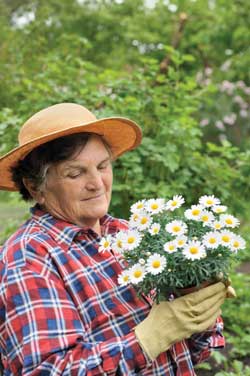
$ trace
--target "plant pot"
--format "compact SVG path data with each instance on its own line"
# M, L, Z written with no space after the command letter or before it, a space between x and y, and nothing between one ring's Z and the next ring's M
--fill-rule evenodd
M200 284L195 286L191 286L182 288L176 288L174 293L175 297L179 297L182 296L195 292L203 288L207 287L212 284L216 282L209 280L207 281L205 281Z

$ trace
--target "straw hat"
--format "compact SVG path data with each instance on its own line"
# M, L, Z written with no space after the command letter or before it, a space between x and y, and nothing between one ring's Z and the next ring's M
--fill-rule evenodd
M18 191L12 179L10 169L16 165L18 161L24 158L27 154L40 145L57 138L77 133L86 132L94 133L102 136L109 145L115 158L129 150L133 149L139 145L141 141L142 135L140 127L134 122L128 119L120 117L116 117L96 119L95 115L79 104L69 103L61 103L49 107L38 112L28 119L20 129L18 138L19 142L19 146L6 154L0 158L0 190Z

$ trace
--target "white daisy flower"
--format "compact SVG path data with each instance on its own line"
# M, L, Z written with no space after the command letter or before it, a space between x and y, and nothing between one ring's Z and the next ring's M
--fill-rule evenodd
M162 272L164 269L166 265L166 261L165 257L160 255L160 254L155 253L149 257L147 261L146 268L147 272L151 274L156 275Z
M206 226L210 224L214 219L214 217L213 213L207 210L203 210L200 215L199 221L203 222L203 225Z
M206 251L204 245L199 241L191 241L187 243L182 251L183 255L188 259L193 260L197 260L206 257Z
M119 232L118 232L112 240L112 244L111 246L113 250L118 252L119 253L123 253L124 249L124 240L126 233L127 232L121 231Z
M220 220L223 225L223 226L227 227L234 228L239 226L240 222L237 218L232 215L228 214L221 214L220 216Z
M136 213L132 213L131 217L130 215L129 223L129 227L136 227L138 223L139 216L139 212L134 212Z
M164 245L164 250L169 253L172 253L177 251L177 245L175 241L168 241L170 242L166 242Z
M122 239L122 243L124 250L130 251L134 249L140 244L142 237L142 235L136 230L130 230L125 233Z
M178 220L174 220L170 222L165 226L166 231L172 234L177 236L182 235L187 231L187 225L182 221Z
M149 229L149 233L153 236L158 234L160 230L161 227L159 223L152 223L151 227Z
M215 220L210 223L208 223L208 226L215 230L221 230L223 228L223 224L218 220Z
M131 206L130 211L133 213L141 212L140 211L145 209L144 203L145 205L145 200L140 200L138 201Z
M220 236L218 232L207 232L203 237L203 243L207 248L216 249L220 244Z
M231 247L229 247L233 250L232 251L236 252L240 249L245 249L246 245L246 241L239 235L234 235L231 241Z
M129 278L131 283L136 284L142 281L144 278L146 274L146 272L145 267L139 264L139 263L137 264L136 264L128 270L129 274Z
M149 214L145 212L141 212L137 221L136 228L141 231L142 231L149 228L152 222L152 218Z
M182 206L181 205L185 202L184 198L180 195L175 195L172 200L167 201L166 205L166 209L172 211L173 211L178 208Z
M118 284L124 286L128 284L129 282L130 284L130 277L129 272L128 270L124 270L123 272L118 275Z
M227 210L227 206L223 205L216 205L212 207L212 211L217 214L219 214L223 213Z
M165 200L160 198L156 199L150 199L147 201L145 206L147 211L152 214L157 214L163 211L165 207Z
M222 230L220 233L220 244L224 246L230 247L232 241L235 236L235 234L228 230Z
M184 215L187 219L192 220L199 220L201 212L202 212L203 208L201 205L192 205L190 209L185 210Z
M205 195L201 197L200 196L199 203L200 204L205 207L212 207L216 205L220 205L220 200L213 195Z
M187 236L183 235L179 236L174 240L176 241L174 241L177 247L177 248L181 248L184 247L185 243L186 245L187 240Z
M111 249L111 245L112 239L111 235L109 235L107 236L102 238L100 242L100 245L98 249L98 252L102 253L103 252L112 250Z

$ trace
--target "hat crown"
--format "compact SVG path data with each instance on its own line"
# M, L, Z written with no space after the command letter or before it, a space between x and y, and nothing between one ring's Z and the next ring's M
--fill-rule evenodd
M23 145L50 134L72 127L87 124L96 121L96 116L84 107L78 104L72 103L61 103L49 107L38 112L28 119L20 129L18 138L19 142L19 147Z

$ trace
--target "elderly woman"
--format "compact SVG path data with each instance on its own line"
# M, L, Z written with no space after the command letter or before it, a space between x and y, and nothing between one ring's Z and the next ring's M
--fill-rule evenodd
M35 205L31 210L31 218L14 233L3 246L0 253L0 353L5 375L92 375L195 375L193 365L207 357L212 347L222 346L224 342L219 330L222 322L218 319L220 308L226 296L226 287L219 283L170 302L163 302L151 308L151 302L147 297L139 298L132 286L119 286L116 278L124 267L122 258L114 252L99 253L98 248L101 236L114 233L127 228L127 222L107 215L111 197L112 185L112 160L125 152L138 146L141 140L141 129L132 121L122 118L96 119L94 115L81 105L66 103L52 106L37 113L24 124L19 133L19 146L0 159L0 185L3 190L19 191L24 200L35 200Z

